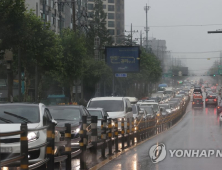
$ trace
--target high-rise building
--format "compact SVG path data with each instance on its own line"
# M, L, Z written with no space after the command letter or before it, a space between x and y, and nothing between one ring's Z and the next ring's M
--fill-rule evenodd
M102 0L103 2L103 7L104 11L107 15L106 22L106 26L109 31L110 35L112 35L116 44L121 44L124 36L125 25L125 17L124 0ZM93 11L94 7L94 0L88 0L88 9L89 13Z
M26 5L28 9L31 9L35 11L36 15L37 16L41 17L42 20L46 22L50 23L51 29L56 33L60 33L60 30L64 28L71 28L73 27L72 20L72 5L67 5L65 2L65 0L26 0Z

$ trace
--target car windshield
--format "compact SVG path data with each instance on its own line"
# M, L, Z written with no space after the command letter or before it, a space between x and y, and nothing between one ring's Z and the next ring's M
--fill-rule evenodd
M102 119L103 118L102 113L102 111L96 110L88 110L88 112L89 112L91 116L97 116L99 118L97 119Z
M216 96L207 96L207 99L216 99Z
M152 107L139 106L141 107L139 108L141 108L145 110L146 110L147 113L151 115L153 115L153 111Z
M155 112L158 111L158 104L149 104L147 103L143 104L142 102L141 106L148 106L152 107Z
M94 100L96 101L92 101L90 102L88 107L95 108L102 108L107 112L113 112L124 111L124 104L122 100Z
M49 108L50 111L52 115L55 120L68 120L72 121L73 120L77 120L77 121L81 120L81 113L79 108L73 108L69 107L71 108L65 107L51 107L53 108Z
M35 106L19 105L0 105L0 117L10 121L12 123L25 123L23 122L30 123L39 123L40 121L40 117L39 106ZM0 119L0 122L1 124L6 123L6 122Z

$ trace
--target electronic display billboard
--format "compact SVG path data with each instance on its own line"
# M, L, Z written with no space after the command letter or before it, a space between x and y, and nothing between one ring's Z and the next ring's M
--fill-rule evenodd
M139 72L140 70L140 50L139 46L115 46L111 47L106 47L105 54L106 52L106 64L112 69L114 73L127 73L131 72L132 73Z

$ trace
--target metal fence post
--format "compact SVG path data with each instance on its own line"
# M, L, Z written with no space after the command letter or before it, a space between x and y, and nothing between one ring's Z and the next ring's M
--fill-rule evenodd
M132 137L131 135L132 139L132 145L136 144L134 142L134 134L135 130L134 121L134 116L132 119Z
M20 130L23 131L20 135L20 147L21 155L24 155L24 157L22 160L21 158L20 165L21 170L27 170L28 168L28 146L27 131L28 133L27 125L26 123L22 123L20 127Z
M113 121L115 121L115 152L119 152L118 145L118 119L117 118Z
M127 147L130 147L130 122L128 117L127 119L127 136L128 134L127 139Z
M47 157L48 159L49 157L49 161L47 163L47 169L53 169L54 161L52 164L52 157L54 157L53 153L54 155L54 152L52 146L52 133L53 133L52 131L53 127L52 129L53 124L51 123L50 123L47 129L47 141L49 144L48 143L46 151Z
M122 118L121 124L121 128L122 132L121 130L122 138L122 150L126 149L125 148L124 146L125 140L124 133L125 133L124 129L125 131L124 126L124 118Z
M67 124L66 122L65 127L66 127L65 134L65 141L67 141L67 143L65 147L65 152L67 156L66 163L66 170L70 170L72 168L71 165L71 124Z
M107 135L106 135L107 121L107 116L104 116L104 120L102 121L103 125L101 136L103 142L101 150L101 158L104 159L106 158L105 154L106 142Z
M140 141L140 124L138 120L138 118L136 118L137 128L136 126L137 130L137 143L141 142Z
M98 117L96 116L91 116L91 129L92 133L91 138L93 147L92 148L92 161L93 163L97 163L97 137L98 139L97 134L97 121Z
M108 134L109 140L108 144L109 150L109 155L113 155L112 150L112 124L111 123L112 119L110 117L108 120L108 131L109 129Z
M79 142L81 151L82 151L80 157L80 169L87 169L86 164L86 154L85 156L86 149L86 145L87 141L86 137L87 137L86 131L87 123L87 116L82 116L82 124L80 132L80 136L81 138Z

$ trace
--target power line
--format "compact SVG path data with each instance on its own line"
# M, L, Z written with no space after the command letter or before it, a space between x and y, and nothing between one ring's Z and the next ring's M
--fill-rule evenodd
M173 53L186 54L196 54L209 53L217 53L222 51L206 51L204 52L170 52Z
M158 26L148 26L151 27L157 27L155 28L162 27L197 27L212 26L217 26L222 25L222 24L203 24L201 25L164 25L160 26L162 25ZM143 26L133 26L136 27L145 27ZM131 26L129 25L124 25L127 26Z

